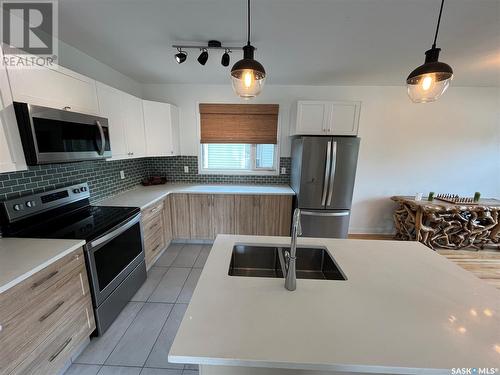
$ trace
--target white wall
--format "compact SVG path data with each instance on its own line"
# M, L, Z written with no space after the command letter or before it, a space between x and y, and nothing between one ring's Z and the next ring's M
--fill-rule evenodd
M79 50L74 47L59 40L58 62L60 65L74 71L121 90L140 97L142 96L142 88L141 84L137 82L107 65L101 62Z
M281 156L290 156L290 142L288 133L291 104L298 99L358 100L362 102L359 135L362 139L355 187L350 232L355 233L389 233L393 230L392 221L393 204L389 199L390 195L436 192L449 192L471 196L476 191L480 191L483 197L500 197L500 88L480 88L452 87L438 102L424 105L412 104L407 97L404 87L359 87L266 86L261 96L251 103L280 103ZM143 85L143 95L145 99L165 101L179 105L181 117L181 154L186 155L198 155L198 126L196 113L198 102L241 102L233 95L229 81L227 85Z

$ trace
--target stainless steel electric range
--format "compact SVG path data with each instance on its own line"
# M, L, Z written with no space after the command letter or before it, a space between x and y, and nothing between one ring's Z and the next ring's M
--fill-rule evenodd
M139 208L121 207L93 206L89 203L90 194L88 184L82 183L76 185L1 202L1 224L2 236L7 237L71 239L82 239L86 241L85 250L85 260L91 288L98 335L103 334L146 279L146 273L142 231Z

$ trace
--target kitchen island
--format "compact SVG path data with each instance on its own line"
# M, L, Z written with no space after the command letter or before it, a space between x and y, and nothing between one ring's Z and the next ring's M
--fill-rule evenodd
M222 235L217 237L169 354L170 362L199 364L201 375L223 374L338 374L343 372L421 374L450 374L453 368L498 368L500 364L500 292L419 243L409 242L299 238L298 247L326 248L347 280L297 280L297 289L291 292L284 289L284 278L229 276L229 272L234 244L252 244L288 247L289 237L232 236Z

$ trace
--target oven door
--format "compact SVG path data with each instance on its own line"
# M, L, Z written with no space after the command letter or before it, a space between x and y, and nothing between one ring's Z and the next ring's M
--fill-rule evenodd
M32 105L24 103L15 103L14 106L27 163L31 165L51 163L99 159L111 157L111 153L108 122L106 118L62 110Z
M136 267L140 263L144 261L144 257L142 228L140 224L140 213L131 219L122 223L111 231L96 239L86 244L86 253L93 292L95 307L99 306L120 284Z

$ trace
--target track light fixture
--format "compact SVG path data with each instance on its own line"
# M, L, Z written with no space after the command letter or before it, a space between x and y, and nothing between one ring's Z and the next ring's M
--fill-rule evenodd
M224 54L222 56L221 61L221 65L225 67L229 66L230 62L230 58L229 54L231 51L231 50L226 48Z
M180 64L184 62L187 58L187 52L183 51L182 50L181 48L177 48L178 52L175 56L175 59L178 64Z
M215 40L211 40L204 44L200 43L180 44L175 44L171 46L177 49L178 53L174 55L178 64L183 63L187 58L188 53L184 50L191 49L195 49L201 51L201 52L197 60L201 65L205 65L208 60L209 50L224 50L224 53L221 58L221 65L225 67L229 66L230 62L230 53L235 50L241 50L244 48L237 46L225 46L219 41Z
M438 61L439 55L441 49L436 47L436 43L444 4L444 0L442 0L433 44L431 49L425 52L426 57L424 64L418 67L411 72L407 78L407 84L408 94L411 100L416 103L423 103L432 102L436 100L445 92L453 78L453 70L448 64Z
M206 48L204 48L200 51L202 51L197 60L201 65L205 65L208 59L208 52Z

